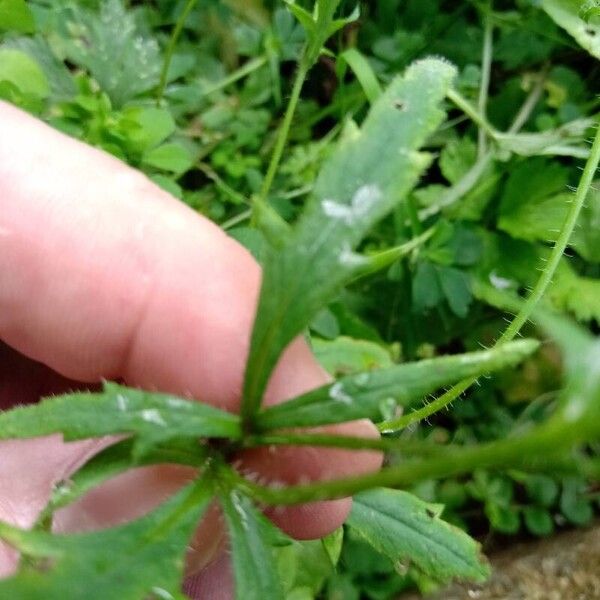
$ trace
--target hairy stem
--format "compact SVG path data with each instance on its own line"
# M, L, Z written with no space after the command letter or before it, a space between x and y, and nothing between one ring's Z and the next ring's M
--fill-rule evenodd
M448 451L428 459L409 460L397 466L385 468L379 472L361 476L275 489L269 487L257 485L238 476L236 484L259 502L284 505L338 498L352 495L364 490L376 487L406 487L424 479L440 478L472 471L475 468L491 468L509 465L525 469L540 469L540 462L535 458L545 454L546 460L551 462L557 453L572 444L575 436L573 431L554 427L544 427L534 430L522 438L501 440L483 445Z
M497 345L513 340L528 320L550 284L565 250L589 191L600 160L600 128L598 126L592 148L574 197L559 235L553 247L545 267L539 279L517 314L498 340ZM426 418L450 404L478 380L476 378L468 378L458 383L434 401L420 409L402 417L380 423L378 427L383 432L391 432L405 427L424 418Z
M546 265L538 281L519 312L502 335L499 342L504 342L512 340L531 316L535 307L544 294L550 284L569 241L590 188L600 161L600 125L597 130L589 157L587 161L573 200L571 204L558 238L554 244Z
M314 433L280 433L249 436L244 440L244 447L272 446L307 446L340 448L358 450L372 450L405 452L415 455L435 455L446 452L445 446L425 442L393 438L364 438L349 436Z

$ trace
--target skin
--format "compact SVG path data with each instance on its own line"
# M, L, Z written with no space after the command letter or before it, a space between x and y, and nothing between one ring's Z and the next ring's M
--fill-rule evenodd
M260 269L249 253L214 225L151 183L145 176L108 155L57 132L14 107L0 103L0 409L38 400L40 396L95 386L103 379L123 380L128 385L174 393L234 411L238 410L244 368L260 282ZM48 499L53 484L66 477L111 440L88 440L67 444L58 436L0 442L0 519L26 527L31 525ZM85 531L110 526L146 513L188 481L193 473L182 467L164 465L135 470L110 481L59 513L54 527L60 531ZM239 469L267 481L290 483L359 474L377 470L381 464L380 453L308 448L281 448L274 452L261 449L241 455ZM231 575L217 507L200 525L189 551L187 592L193 597L224 600L232 597ZM287 348L269 384L265 402L273 405L322 384L328 379L302 339L297 339ZM315 538L332 531L345 520L352 500L344 499L269 511L270 517L289 534L299 538ZM365 420L327 428L346 435L376 436L375 428ZM11 549L0 544L0 576L13 573L18 558Z

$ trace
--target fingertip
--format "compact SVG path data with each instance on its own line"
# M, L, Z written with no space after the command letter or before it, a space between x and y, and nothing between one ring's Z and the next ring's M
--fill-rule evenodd
M325 536L344 524L350 512L352 504L352 498L343 498L338 500L319 501L291 507L272 507L264 511L270 520L289 536L299 540L306 540L317 539Z

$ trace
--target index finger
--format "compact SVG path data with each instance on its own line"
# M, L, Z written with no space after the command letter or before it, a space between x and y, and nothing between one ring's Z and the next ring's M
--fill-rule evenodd
M85 381L122 378L131 385L186 395L235 411L239 404L243 375L260 282L260 269L246 250L225 235L220 229L152 184L146 177L107 155L59 133L7 104L0 105L0 338L18 350L70 378ZM279 474L287 482L367 472L378 468L382 459L377 452L348 453L341 450L298 448L284 460L289 467ZM302 339L295 340L285 352L270 382L266 402L279 402L322 384L327 379ZM312 537L340 524L350 506L346 501L330 502L328 516L321 523L314 515L295 521L297 533ZM341 429L346 435L377 435L373 426L365 422L344 425ZM250 459L253 470L273 470L261 455Z

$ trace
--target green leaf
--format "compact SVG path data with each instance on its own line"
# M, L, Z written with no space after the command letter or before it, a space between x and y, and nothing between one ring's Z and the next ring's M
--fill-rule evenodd
M391 367L393 362L388 351L379 344L363 340L357 340L346 336L342 336L330 341L316 339L312 340L312 349L318 361L330 374L337 377L386 367Z
M423 260L418 263L413 280L412 295L413 308L415 312L423 312L436 306L442 301L443 295L436 267L431 261Z
M558 229L562 226L573 194L567 194L568 170L561 165L542 158L535 158L523 162L513 169L505 187L500 203L498 227L514 237L527 240L536 240L551 241L557 238Z
M170 395L123 387L113 383L105 383L103 393L76 393L47 399L38 404L16 408L0 414L0 439L22 439L62 432L67 441L113 434L131 434L135 436L135 455L140 456L157 444L179 437L215 437L238 438L240 434L239 420L237 416L196 401L186 400Z
M336 566L340 557L344 536L344 527L339 527L331 533L321 539L320 542L329 559L332 567Z
M24 0L0 0L0 31L12 31L20 33L33 33L35 30L35 23L32 13Z
M254 327L245 379L242 413L247 419L259 407L266 384L278 358L288 343L305 328L316 313L334 297L345 283L350 280L363 264L363 259L352 252L373 224L390 211L405 195L415 183L420 173L429 163L429 157L416 151L442 120L444 115L439 106L455 74L454 67L437 59L426 59L411 66L403 77L396 79L373 106L360 131L345 138L323 168L315 186L313 196L298 224L281 247L269 253L265 260L258 312Z
M450 140L444 147L440 155L439 165L442 173L449 183L455 184L471 169L477 158L477 147L474 141L468 137Z
M450 267L437 267L438 274L441 288L448 303L453 313L460 318L466 318L472 298L470 290L468 277L463 271Z
M564 317L540 311L535 320L541 324L561 349L566 373L566 382L558 409L544 426L549 433L557 430L562 432L562 437L571 442L594 439L600 435L600 338L595 338L586 330L574 324Z
M549 507L553 505L557 498L559 493L558 484L549 476L541 474L532 474L527 476L524 483L528 495L531 500L542 507Z
M557 24L571 34L580 45L595 57L600 59L600 26L591 20L586 22L579 13L582 6L582 0L542 0L542 7Z
M343 527L341 527L321 540L295 541L290 540L290 544L276 550L279 574L286 594L286 600L291 599L293 593L299 594L301 590L310 593L308 597L313 600L323 585L325 579L333 573L341 551L343 536Z
M555 308L570 312L580 321L585 322L595 320L600 322L600 279L580 276L573 269L564 259L557 270L548 292L548 296Z
M266 519L254 506L250 499L234 489L221 496L221 504L228 528L230 538L235 586L235 597L239 600L281 600L282 593L272 550L273 526Z
M158 168L179 175L188 170L193 165L193 160L188 150L180 144L174 143L166 143L145 153L142 158L142 163L146 165Z
M0 82L8 82L14 85L25 95L38 99L43 99L47 97L49 92L49 86L45 75L37 63L29 56L26 53L19 50L7 48L0 48Z
M133 12L126 10L122 0L108 0L99 4L100 8L99 13L77 7L59 15L58 25L63 27L63 50L70 61L87 69L109 96L115 106L119 107L132 98L154 87L158 82L162 62L157 41L139 31Z
M76 88L73 75L61 60L59 60L52 50L47 40L40 36L31 37L29 36L22 36L15 38L10 38L3 43L4 47L19 50L25 53L33 59L41 69L47 79L51 94L57 98L63 99L72 98L76 92Z
M554 524L552 516L548 510L538 506L526 506L523 510L523 516L526 527L533 534L539 536L546 536L551 534L554 530Z
M359 15L358 6L348 18L333 19L340 0L315 0L312 14L300 6L293 0L285 0L287 5L304 29L307 41L306 48L302 60L304 69L308 69L314 65L321 53L325 50L324 45L328 38L346 25L356 20Z
M21 530L0 522L0 538L19 550L26 558L17 574L0 582L0 597L28 600L106 600L113 597L122 600L139 600L143 598L182 598L180 589L187 546L198 522L208 506L213 492L210 485L203 479L185 488L164 504L144 517L122 526L93 533L66 535L54 535L43 532Z
M563 489L560 500L560 509L563 515L572 523L579 526L587 525L593 519L594 513L591 502L583 494L585 490L585 483L577 477L568 477L563 483Z
M515 535L519 530L520 526L520 520L518 512L512 507L492 502L488 502L485 506L485 514L489 521L493 529L502 533Z
M570 156L580 158L587 158L589 154L589 148L586 144L586 132L596 124L593 119L581 118L565 124L558 128L536 133L529 132L516 134L504 133L499 133L494 136L501 149L523 156L549 155L554 156Z
M585 260L595 263L600 263L600 189L598 189L598 181L590 191L580 214L577 225L571 237L570 244Z
M306 10L292 0L285 0L286 3L289 9L296 18L303 28L308 36L315 36L315 22L311 13Z
M344 377L336 382L317 389L284 403L268 408L258 415L257 424L260 429L271 429L284 427L313 426L348 421L366 417L377 418L380 402L393 397L402 407L408 407L443 386L460 380L517 364L538 348L538 343L533 340L520 340L489 350L454 356L445 356Z
M172 116L168 110L150 107L134 107L124 111L125 124L124 127L128 148L134 152L143 152L156 146L162 142L174 132L176 128L175 122Z
M352 510L347 524L358 533L376 549L391 559L394 564L409 564L419 571L440 582L447 582L454 578L482 581L488 577L490 571L480 552L479 544L458 528L452 526L439 518L438 507L425 502L406 492L381 488L361 493L354 497Z
M338 60L343 63L346 63L352 70L360 84L366 96L370 103L374 103L378 99L382 92L381 86L371 66L365 56L357 48L349 48L340 55Z

